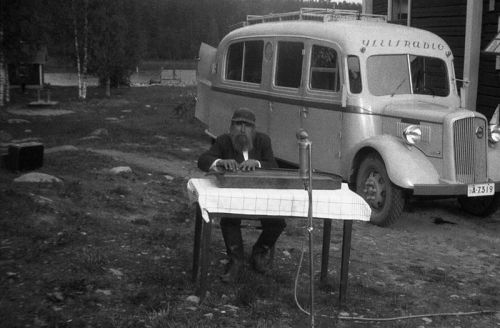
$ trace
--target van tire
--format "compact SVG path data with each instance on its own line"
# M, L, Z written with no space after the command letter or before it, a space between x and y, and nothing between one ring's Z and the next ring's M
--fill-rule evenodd
M481 217L485 217L496 212L499 207L500 199L500 193L496 193L496 194L492 196L474 197L459 197L458 201L462 209L466 212L473 215Z
M364 158L359 167L356 178L356 192L363 197L370 206L372 211L370 221L372 223L379 226L388 226L394 223L402 214L405 202L404 191L403 189L393 184L390 180L387 173L386 168L381 158L375 154L370 154Z

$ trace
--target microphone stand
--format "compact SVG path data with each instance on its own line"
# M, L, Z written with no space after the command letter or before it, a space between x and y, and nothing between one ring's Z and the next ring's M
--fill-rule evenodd
M310 280L310 328L314 327L314 272L313 249L313 239L312 200L312 165L311 146L312 144L308 138L308 134L305 130L301 129L297 132L297 136L299 147L299 175L301 179L303 179L305 187L308 192L308 198L309 202L308 211L308 227L307 229L309 237L309 258Z

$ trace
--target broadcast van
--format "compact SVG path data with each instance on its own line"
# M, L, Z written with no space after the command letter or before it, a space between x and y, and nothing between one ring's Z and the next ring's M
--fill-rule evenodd
M316 171L337 174L365 199L372 209L371 222L381 226L389 225L401 216L405 202L409 196L456 197L464 210L478 216L489 215L497 209L500 197L500 130L497 110L489 122L481 113L463 107L453 66L453 54L444 40L430 32L415 28L387 23L384 16L364 15L350 11L305 8L295 12L247 17L246 22L223 38L217 49L202 43L199 54L196 117L207 125L207 133L213 138L227 131L232 112L239 107L248 107L256 113L257 129L271 136L275 156L284 163L298 163L297 133L300 128L308 132L312 146L312 163Z

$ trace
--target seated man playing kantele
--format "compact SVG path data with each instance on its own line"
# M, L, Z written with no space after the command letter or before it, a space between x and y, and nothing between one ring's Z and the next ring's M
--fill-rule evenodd
M255 131L255 114L247 108L236 109L233 114L230 127L230 132L219 136L209 150L203 153L198 160L198 167L202 170L207 172L211 170L223 169L231 171L251 171L257 168L276 168L277 164L273 154L270 138L265 134ZM243 268L244 262L244 250L241 229L241 219L225 217L221 219L220 224L229 260L225 273L220 278L225 282L234 282ZM262 226L262 232L253 247L250 261L254 270L261 273L268 272L272 263L272 253L275 244L286 224L284 219L277 219L260 219Z

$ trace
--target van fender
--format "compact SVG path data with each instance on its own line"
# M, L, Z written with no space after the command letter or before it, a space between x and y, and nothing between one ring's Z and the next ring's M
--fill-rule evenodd
M413 189L415 184L439 184L439 174L426 156L416 147L407 145L401 139L388 135L382 135L361 141L350 153L349 159L351 175L349 181L354 182L358 167L366 154L370 152L375 152L380 155L384 163L391 182L400 187L407 189Z

